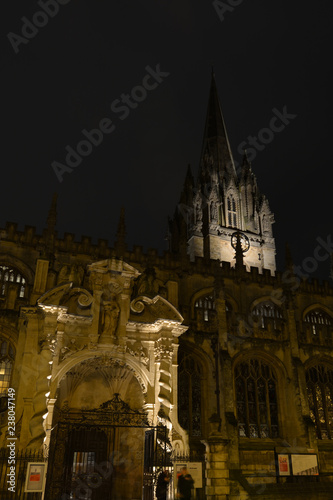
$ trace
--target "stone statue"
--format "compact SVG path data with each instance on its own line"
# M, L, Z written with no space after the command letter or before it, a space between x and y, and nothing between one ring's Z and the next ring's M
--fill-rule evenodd
M103 302L102 325L102 334L109 335L115 335L119 319L120 309L114 295L111 299Z

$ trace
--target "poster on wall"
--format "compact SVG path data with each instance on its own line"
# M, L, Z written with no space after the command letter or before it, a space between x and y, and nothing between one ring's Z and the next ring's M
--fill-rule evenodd
M202 482L202 463L200 462L176 462L174 465L174 483L176 488L177 488L178 480L180 474L183 467L186 467L188 472L192 477L194 481L194 488L201 488L203 487Z
M317 456L316 454L292 454L291 459L293 475L319 475Z
M29 462L27 468L25 486L25 492L43 492L44 488L45 473L46 469L46 464L42 462L38 463L34 462Z
M290 470L289 455L285 454L278 454L278 472L280 476L289 476L290 474Z

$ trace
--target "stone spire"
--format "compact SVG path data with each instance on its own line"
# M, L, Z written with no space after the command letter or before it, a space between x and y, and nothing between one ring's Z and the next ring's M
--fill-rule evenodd
M199 177L199 182L204 183L209 182L212 175L216 174L220 183L222 179L231 177L235 178L237 177L232 154L230 145L222 113L217 90L214 73L212 72L211 84L205 125L202 150Z
M126 250L126 235L125 214L125 210L123 206L121 209L116 236L115 245L116 256L119 257L123 257Z
M173 252L189 255L190 261L194 261L196 257L232 262L234 254L231 242L232 233L236 230L241 232L248 244L246 254L239 254L236 260L247 268L257 267L261 273L263 269L269 269L273 274L276 268L275 259L275 243L272 230L274 218L266 198L260 191L248 157L245 150L240 170L236 171L218 96L214 73L212 73L208 104L198 176L196 182L193 181L192 172L188 170L182 194L173 218L169 224L169 248Z
M246 178L252 173L251 168L251 164L248 158L246 149L244 149L243 156L242 165L241 176L242 178Z

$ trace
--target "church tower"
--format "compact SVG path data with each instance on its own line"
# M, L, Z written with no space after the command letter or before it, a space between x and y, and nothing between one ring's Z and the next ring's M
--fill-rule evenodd
M193 262L196 256L230 262L234 267L237 239L240 238L243 252L243 261L249 271L251 266L258 268L260 273L264 269L268 269L274 274L276 268L275 257L275 243L272 231L274 218L266 198L259 190L256 179L245 151L241 166L236 170L218 96L214 73L212 77L198 178L195 182L189 166L180 200L173 219L170 223L170 250L177 252L187 252Z

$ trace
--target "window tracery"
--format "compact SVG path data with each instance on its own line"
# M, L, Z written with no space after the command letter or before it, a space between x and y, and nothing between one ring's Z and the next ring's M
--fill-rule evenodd
M273 438L278 437L279 433L278 422L278 409L276 389L276 378L274 373L270 366L262 361L257 359L251 359L237 365L235 369L235 387L239 436L253 438Z
M257 318L259 323L259 327L263 329L267 329L270 325L274 330L281 330L283 323L283 317L281 309L277 306L273 302L268 301L264 302L261 302L254 307L252 311L252 315Z
M234 198L232 197L234 196L228 196L227 201L228 221L228 225L232 227L237 227L237 216L236 203Z
M213 313L215 313L215 301L213 296L212 294L210 295L203 296L196 300L194 306L196 310L202 310L203 320L208 322L212 317Z
M8 284L11 283L16 284L18 288L18 297L23 298L25 294L26 284L26 280L18 270L13 267L8 266L1 264L0 267L0 294L2 297L6 296L8 289Z
M320 364L312 367L306 371L306 381L310 412L310 416L315 425L318 439L333 439L333 369L327 366Z
M331 317L324 311L318 308L310 311L305 315L303 325L304 328L303 335L301 335L301 340L306 341L312 343L324 343L330 345L332 341L333 322Z

